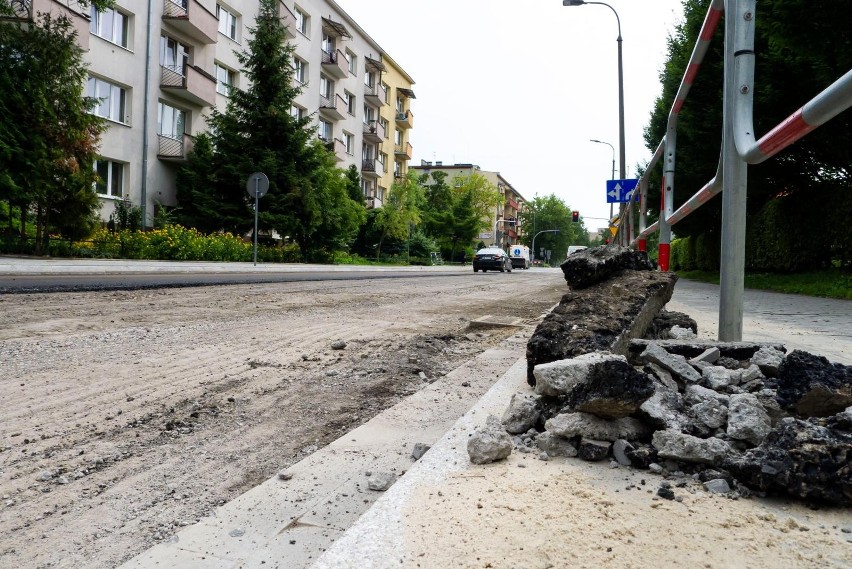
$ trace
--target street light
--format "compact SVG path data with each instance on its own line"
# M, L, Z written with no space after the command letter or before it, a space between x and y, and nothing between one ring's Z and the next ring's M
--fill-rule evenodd
M612 169L611 180L615 180L615 151L613 145L607 142L602 141L594 139L590 139L590 142L608 145L612 151ZM610 221L613 216L613 205L614 204L610 203Z
M543 233L560 233L561 231L557 229L553 229L555 230L544 230L540 231L534 235L531 245L533 261L535 260L535 241L538 236Z
M607 3L601 2L588 2L584 0L563 0L563 6L602 5L611 9L616 16L618 28L618 35L617 39L618 47L618 78L619 100L619 143L620 147L619 160L619 172L623 176L626 171L625 144L624 113L623 80L622 39L620 23L620 19L615 9ZM623 203L621 207L623 209Z

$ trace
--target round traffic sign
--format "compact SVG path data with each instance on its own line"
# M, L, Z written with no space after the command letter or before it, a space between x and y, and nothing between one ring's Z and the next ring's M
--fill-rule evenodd
M269 188L269 181L267 176L261 172L255 172L250 175L246 184L246 192L252 197L257 197L259 198L265 196Z

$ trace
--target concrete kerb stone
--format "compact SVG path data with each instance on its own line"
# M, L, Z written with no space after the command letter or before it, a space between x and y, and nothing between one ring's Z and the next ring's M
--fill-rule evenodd
M408 526L413 528L417 521L413 517L409 524L407 504L420 486L439 484L452 474L474 468L489 468L485 466L471 466L466 450L468 435L485 425L488 415L500 415L513 394L523 389L526 382L526 361L521 357L479 401L476 406L459 419L453 427L395 484L363 515L312 565L312 569L367 569L383 567L400 566L416 562L416 553L407 548L406 535Z
M442 462L445 458L434 446L416 462L410 455L416 444L434 444L493 385L494 379L508 368L523 370L523 353L530 330L519 333L408 397L395 406L256 487L215 510L213 514L125 563L122 568L193 567L218 568L274 567L286 558L288 569L306 568L378 499L409 479L412 470ZM394 474L398 480L385 492L369 490L370 477L380 473ZM510 396L501 391L500 414ZM462 382L470 382L470 387L460 388ZM463 444L457 451L464 453Z

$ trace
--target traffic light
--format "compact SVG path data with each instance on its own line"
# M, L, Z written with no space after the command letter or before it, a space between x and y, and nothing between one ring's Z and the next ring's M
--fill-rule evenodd
M572 222L577 223L579 222L579 212L577 211L572 211L571 216L571 220Z

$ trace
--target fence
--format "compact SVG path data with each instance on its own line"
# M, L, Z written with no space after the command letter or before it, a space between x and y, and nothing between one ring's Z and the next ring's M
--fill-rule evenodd
M619 228L618 242L635 244L640 250L645 250L647 236L659 230L658 260L661 270L668 271L672 227L719 193L723 193L722 216L722 260L720 274L719 339L723 341L741 341L742 330L745 254L747 165L761 163L852 106L852 69L847 73L755 142L753 122L756 0L712 0L668 117L666 134L659 144L644 174L640 179L639 232L635 239L633 202L627 206L628 221ZM674 182L678 118L723 13L725 18L724 90L722 152L715 176L675 211L674 206ZM647 227L647 194L650 173L662 162L663 178L659 221Z

